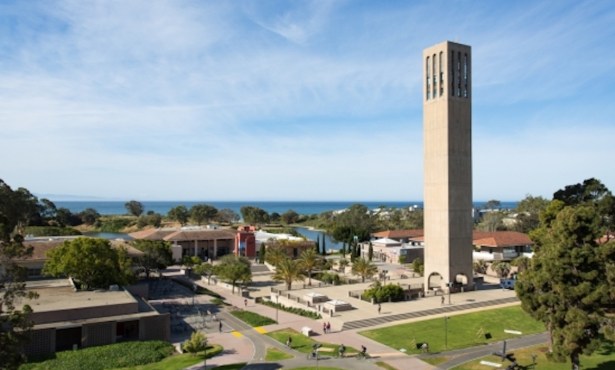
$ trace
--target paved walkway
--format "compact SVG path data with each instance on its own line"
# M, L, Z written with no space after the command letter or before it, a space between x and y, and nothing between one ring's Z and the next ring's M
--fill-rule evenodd
M441 302L441 296L424 298L416 301L382 304L382 316L375 313L376 307L366 302L361 303L368 306L359 309L318 320L313 320L255 303L252 299L248 299L246 306L242 297L221 286L207 285L206 281L197 283L225 297L227 303L238 308L245 309L276 320L279 323L259 328L252 328L223 310L219 314L224 326L223 333L211 332L218 330L209 329L208 338L210 342L222 345L226 349L223 354L207 360L207 369L227 364L244 362L249 363L249 370L267 370L298 367L302 366L316 368L315 361L306 359L304 354L287 348L282 344L263 334L281 329L290 328L299 331L307 325L316 333L311 339L322 342L341 344L356 348L365 345L373 360L359 361L353 358L335 359L326 356L318 365L361 370L380 369L375 365L375 361L383 361L399 370L412 369L446 369L493 352L499 344L478 348L450 352L454 358L436 368L420 360L421 356L410 356L362 336L358 334L357 327L378 326L389 326L393 320L396 324L421 320L427 315L435 317L481 310L488 306L498 305L503 306L518 304L512 292L499 289L458 294L453 295L451 304ZM274 347L295 357L274 363L264 361L267 347ZM324 334L322 330L322 322L331 321L333 333ZM334 289L327 292L329 296L337 298L335 294L342 294L338 287L329 287ZM203 369L202 362L188 369ZM310 288L305 291L317 291L318 288ZM260 292L260 296L266 295L265 289ZM512 340L509 348L516 348ZM339 330L343 327L356 329ZM367 324L348 324L362 322ZM346 319L353 319L346 324Z

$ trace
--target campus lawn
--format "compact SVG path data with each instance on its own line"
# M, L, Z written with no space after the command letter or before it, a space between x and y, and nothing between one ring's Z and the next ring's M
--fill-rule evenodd
M571 368L570 362L562 363L550 362L546 357L547 347L544 345L536 346L512 351L516 358L519 365L527 367L533 363L532 359L532 355L536 355L536 369L545 370L558 370ZM580 362L581 366L584 370L606 370L615 369L615 348L612 343L605 343L601 348L590 356L581 356ZM490 367L480 364L480 360L496 363L502 363L499 357L491 355L456 367L452 370L484 370ZM501 368L505 368L510 363L506 360ZM533 367L529 366L530 370Z
M518 306L514 306L453 316L433 319L360 332L360 334L396 349L405 349L409 354L421 352L416 347L417 343L427 342L431 352L440 352L445 350L457 349L499 341L517 336L503 332L506 329L520 331L524 335L542 332L546 329L543 324L533 319ZM487 333L491 335L492 339L484 339ZM445 339L448 344L445 349ZM445 327L448 328L445 336Z
M293 358L293 356L273 347L268 347L267 350L265 358L266 361L276 361L288 359Z
M174 355L166 358L161 361L140 366L123 368L116 370L181 370L198 363L206 359L217 355L223 351L223 347L217 344L207 345L206 352L200 352L195 355L186 353Z
M293 349L306 354L311 352L314 343L320 343L292 329L287 328L268 333L266 334L281 343L285 345L289 336L292 338L292 349ZM330 354L333 355L337 355L339 347L339 344L321 343L322 345L319 351L324 355ZM358 352L356 349L346 346L346 355L349 356Z
M248 324L254 327L264 326L277 323L276 321L269 318L250 311L239 310L235 310L230 312L234 316L238 318Z

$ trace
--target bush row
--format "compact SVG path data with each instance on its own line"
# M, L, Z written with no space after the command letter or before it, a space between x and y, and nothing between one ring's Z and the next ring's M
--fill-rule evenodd
M250 325L253 327L264 326L277 323L276 321L269 318L250 311L238 310L234 310L236 311L231 311L231 314Z
M292 307L286 307L279 303L275 303L267 300L263 300L258 303L260 303L267 306L279 309L283 311L295 314L313 319L320 319L323 317L318 313L300 308Z
M28 363L21 366L19 370L34 370L38 369L79 370L83 369L94 370L100 370L142 365L157 362L171 355L174 351L173 345L167 342L159 341L136 341L134 342L125 342L102 346L85 348L77 351L65 351L56 353L55 358L37 363Z

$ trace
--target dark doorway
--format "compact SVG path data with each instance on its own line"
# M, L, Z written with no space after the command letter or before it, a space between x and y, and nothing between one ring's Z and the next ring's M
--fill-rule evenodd
M56 352L68 350L72 350L75 345L79 348L81 348L82 331L82 327L73 327L75 328L57 329L56 332Z
M116 326L116 341L118 342L134 340L139 340L139 320L133 320L135 321L118 322Z

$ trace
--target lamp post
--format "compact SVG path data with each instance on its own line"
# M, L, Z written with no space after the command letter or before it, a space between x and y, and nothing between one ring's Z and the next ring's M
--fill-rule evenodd
M445 331L445 350L447 349L448 343L448 316L446 316L444 317Z
M448 284L449 289L448 290L448 304L451 305L451 291L453 284L454 283L450 282Z
M279 324L278 318L279 302L278 303L279 294L276 294L276 322L278 322Z

